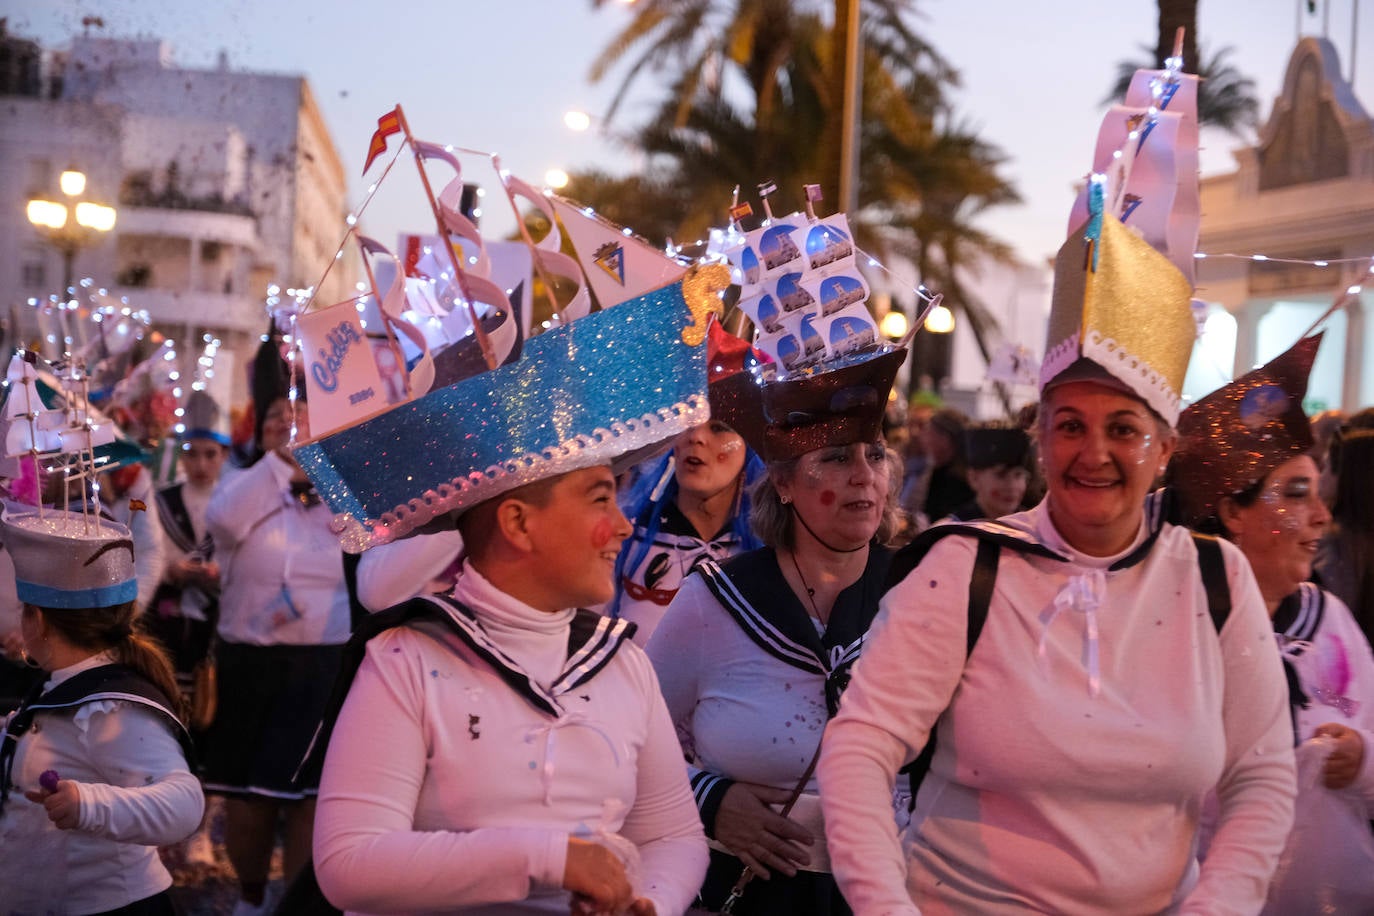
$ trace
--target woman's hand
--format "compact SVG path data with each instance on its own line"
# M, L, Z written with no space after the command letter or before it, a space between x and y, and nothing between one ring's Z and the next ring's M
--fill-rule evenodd
M55 791L50 792L44 789L36 791L26 791L25 796L28 800L43 805L49 818L58 829L67 830L75 829L79 825L80 799L76 781L59 779Z
M565 869L562 886L574 894L572 913L576 916L583 914L624 914L634 904L633 891L620 858L603 845L592 841L570 837L568 841Z
M725 793L715 819L715 838L743 861L758 877L767 880L770 876L770 869L774 869L790 877L796 874L797 866L807 864L810 856L804 847L812 844L814 838L804 827L776 813L769 805L785 805L793 793L789 790L736 781Z
M1335 790L1346 788L1353 783L1362 768L1364 753L1363 739L1360 733L1344 725L1337 723L1326 723L1316 728L1315 736L1324 736L1333 739L1334 749L1324 762L1323 781L1327 788Z
M574 893L569 916L605 916L608 911L598 909L596 903L588 898ZM656 909L652 901L647 898L637 898L631 902L630 907L622 912L628 916L656 916Z

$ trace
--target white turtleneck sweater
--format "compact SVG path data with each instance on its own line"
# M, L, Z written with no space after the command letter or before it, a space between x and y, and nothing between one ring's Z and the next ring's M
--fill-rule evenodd
M180 841L197 829L205 804L199 781L192 775L169 722L161 714L134 702L99 700L72 709L37 713L32 730L19 741L13 772L13 786L0 827L0 856L38 878L46 889L62 884L63 912L74 915L109 911L153 895L171 886L172 878L158 857L156 847ZM80 802L79 825L73 830L59 831L47 818L43 807L25 799L24 791L38 791L40 773L50 769L77 783ZM48 691L82 671L111 663L111 656L101 653L53 673L43 688ZM12 886L0 891L0 906L13 905L20 890ZM53 849L65 850L65 862L33 858ZM20 824L34 832L25 836Z
M704 874L708 854L682 765L681 753L652 669L641 651L627 641L591 679L556 697L564 711L557 719L537 709L462 639L442 626L426 623L389 630L371 640L331 739L322 776L315 824L314 853L319 884L331 901L350 912L568 913L569 897L561 888L569 836L591 836L599 830L619 835L637 847L641 862L635 892L653 900L660 916L680 913L690 904ZM531 680L548 689L566 668L572 611L544 613L511 598L466 564L452 595L475 612L486 635Z
M1285 682L1265 607L1247 562L1231 544L1221 544L1233 606L1219 635L1209 615L1194 546L1187 530L1166 524L1145 559L1123 570L1106 569L1120 557L1090 558L1065 546L1043 504L1018 518L1045 545L1070 558L1068 564L1003 548L987 622L966 664L967 595L976 542L963 536L939 540L920 565L886 595L838 715L826 731L818 774L834 872L856 914L1173 912L1220 914L1258 912L1292 817L1293 761ZM922 748L938 720L938 748L901 845L886 810L893 772ZM1223 815L1211 853L1199 873L1194 856L1194 838L1203 797L1215 785ZM1090 591L1099 599L1089 619Z

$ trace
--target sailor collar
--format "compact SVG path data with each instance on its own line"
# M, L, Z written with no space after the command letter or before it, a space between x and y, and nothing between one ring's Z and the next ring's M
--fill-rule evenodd
M429 603L437 610L439 619L461 640L490 666L504 682L540 711L557 719L564 714L561 697L585 683L603 669L636 630L636 625L629 620L608 618L588 610L576 609L569 624L568 657L558 676L546 687L537 682L491 638L474 610L451 595L431 595L415 600Z
M707 559L696 568L706 586L749 638L766 653L791 666L827 678L827 701L835 705L848 679L848 669L859 656L876 611L892 555L888 549L872 545L865 568L859 579L838 594L824 633L818 633L812 619L784 577L773 548L763 548L737 556L722 565Z

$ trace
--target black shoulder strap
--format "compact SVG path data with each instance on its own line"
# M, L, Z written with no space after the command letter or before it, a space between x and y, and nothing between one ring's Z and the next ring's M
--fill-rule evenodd
M975 562L970 579L969 590L968 621L966 645L966 660L971 655L986 622L995 584L1001 549L1001 545L992 540L979 538Z
M1231 597L1222 550L1215 537L1190 531L1197 551L1199 567L1207 598L1209 612L1216 631L1219 635L1231 612Z
M366 652L367 643L374 637L389 629L422 619L440 619L445 615L438 606L422 599L414 599L383 611L365 616L354 628L344 648L339 670L322 716L304 756L292 778L294 784L312 784L318 780L323 763L324 755L340 711Z
M973 569L970 575L966 645L966 664L974 649L986 622L995 585L1002 544L993 539L980 537ZM936 726L932 726L926 743L919 755L907 768L912 808L919 788L930 768L937 745Z

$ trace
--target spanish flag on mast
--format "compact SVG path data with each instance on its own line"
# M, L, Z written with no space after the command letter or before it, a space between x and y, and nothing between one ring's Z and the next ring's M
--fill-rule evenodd
M399 105L379 118L377 129L372 136L363 172L365 174L376 158L387 150L387 137L401 132L400 113Z

